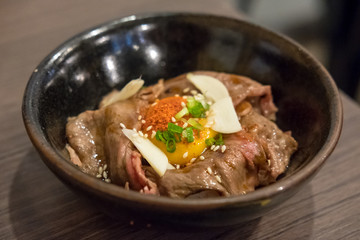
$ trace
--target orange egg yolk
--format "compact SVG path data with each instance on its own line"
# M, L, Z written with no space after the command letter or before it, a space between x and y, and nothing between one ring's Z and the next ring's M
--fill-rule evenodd
M158 101L150 107L144 117L145 122L142 126L142 131L148 134L150 140L161 150L165 153L170 163L173 164L184 165L188 163L194 158L196 158L202 154L207 147L205 140L216 136L217 132L213 131L212 129L203 127L203 130L193 130L194 141L190 143L183 137L181 142L176 143L176 150L171 153L166 150L166 143L157 140L153 135L153 131L155 132L159 130L163 131L167 130L169 121L183 127L185 122L181 120L177 120L174 122L174 117L179 111L183 109L182 102L186 103L186 99L179 97L168 97ZM205 118L200 118L198 122L204 127L207 121ZM190 116L183 116L186 119Z

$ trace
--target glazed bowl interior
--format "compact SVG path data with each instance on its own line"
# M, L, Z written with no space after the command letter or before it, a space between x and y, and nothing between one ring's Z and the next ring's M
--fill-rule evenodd
M63 44L46 57L33 73L26 89L23 102L23 117L29 136L45 162L54 173L69 186L96 201L108 201L117 206L128 206L147 211L157 211L164 214L180 212L184 214L196 211L199 218L205 218L202 210L221 209L225 219L229 214L224 209L238 209L253 203L256 209L262 201L271 199L270 207L294 194L302 184L310 179L323 163L335 146L340 134L342 119L341 103L337 89L333 81L324 68L299 45L286 38L245 21L216 16L193 14L158 14L146 16L132 16L113 21L79 34ZM68 117L77 115L83 111L96 108L103 95L115 88L121 89L128 81L142 76L147 85L155 84L160 78L167 79L193 70L208 70L245 75L264 84L271 85L275 102L279 109L276 123L284 130L291 130L294 137L299 143L299 149L293 156L288 169L276 183L242 196L193 200L179 200L162 197L145 196L135 192L127 191L115 185L107 184L85 174L69 163L69 157L64 148L66 143L65 126ZM236 219L237 215L252 215L243 209L232 214L231 218ZM253 210L257 213L249 218L261 215L263 210Z

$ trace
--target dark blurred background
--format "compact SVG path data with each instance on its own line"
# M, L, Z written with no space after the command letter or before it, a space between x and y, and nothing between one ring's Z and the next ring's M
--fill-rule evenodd
M348 95L360 102L360 89L359 85L360 73L360 0L171 0L104 0L100 2L95 0L58 1L54 0L0 0L0 50L2 58L0 58L0 79L4 84L7 79L20 79L25 83L33 69L46 55L57 46L77 33L94 26L116 18L142 13L175 11L208 13L238 18L246 15L250 20L270 29L280 32L294 39L311 52L330 72L341 89ZM10 96L20 99L22 92L18 91L16 96ZM27 32L22 29L32 29ZM24 71L17 71L20 67ZM45 17L49 17L50 21Z
M291 37L308 49L329 71L335 80L338 86L348 95L360 102L360 88L359 84L360 80L360 0L354 0L281 0L234 0L234 2L240 10L244 12L253 21L261 25Z

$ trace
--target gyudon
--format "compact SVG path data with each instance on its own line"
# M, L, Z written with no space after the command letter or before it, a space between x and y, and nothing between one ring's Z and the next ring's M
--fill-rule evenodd
M71 161L84 172L109 183L113 183L142 193L162 195L177 198L236 195L254 191L257 186L267 185L275 181L278 176L285 171L292 153L297 150L297 143L289 132L282 132L274 122L277 109L272 100L271 90L269 86L264 86L246 77L223 73L199 71L181 75L166 81L161 80L153 86L143 87L144 80L139 79L131 81L120 91L115 90L103 98L97 110L84 112L75 117L69 118L66 129L68 143L66 147L69 153Z

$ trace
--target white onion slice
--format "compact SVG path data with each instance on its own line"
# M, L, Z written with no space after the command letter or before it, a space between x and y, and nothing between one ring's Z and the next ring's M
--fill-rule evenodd
M204 75L195 75L190 73L185 77L192 83L202 92L205 97L215 102L221 99L229 96L228 90L227 89L223 83L219 80L213 77L208 76Z
M112 93L109 94L108 97L103 99L101 107L105 107L115 102L122 101L120 100L125 100L131 97L135 94L141 89L144 84L144 80L143 80L140 78L132 80L123 87L120 91L116 91Z
M142 155L148 162L155 171L160 177L163 176L167 169L173 169L173 167L171 168L166 155L148 139L140 136L136 131L129 129L122 129L123 132L128 139L132 142Z
M233 105L231 97L229 96L230 97L223 98L217 101L212 105L211 106L209 111L208 122L213 130L218 132L227 134L230 133L234 133L240 131L242 128Z

